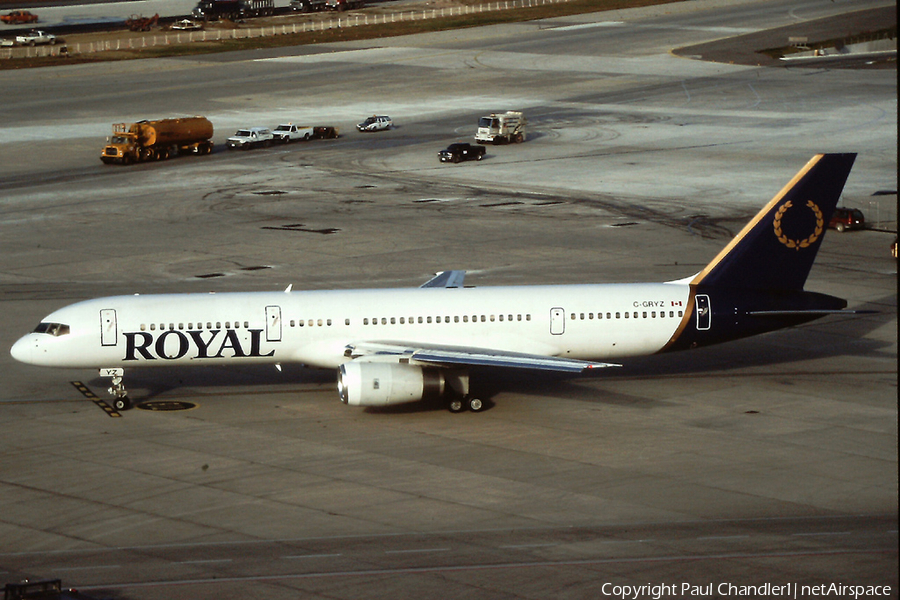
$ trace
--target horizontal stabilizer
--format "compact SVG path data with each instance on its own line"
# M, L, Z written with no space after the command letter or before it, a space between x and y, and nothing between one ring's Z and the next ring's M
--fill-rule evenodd
M811 309L809 310L778 310L756 311L751 311L746 314L753 316L773 316L777 317L788 316L803 316L807 315L816 317L835 314L850 314L854 315L863 314L877 314L877 311L865 310L847 310L837 309L833 310L825 309Z

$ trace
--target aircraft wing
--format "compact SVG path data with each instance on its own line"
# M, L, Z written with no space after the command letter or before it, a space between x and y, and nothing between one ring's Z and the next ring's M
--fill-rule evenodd
M618 364L578 360L566 358L471 347L445 347L420 345L414 346L391 342L349 344L344 355L362 360L393 356L406 361L444 366L459 365L533 369L538 370L578 373L591 369L622 366Z
M466 271L462 270L450 270L436 273L434 277L418 287L421 288L458 288L463 287L463 283Z

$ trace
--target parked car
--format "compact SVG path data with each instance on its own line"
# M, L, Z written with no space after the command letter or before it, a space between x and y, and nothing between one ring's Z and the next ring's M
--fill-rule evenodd
M11 38L2 38L4 39L0 39L0 47L10 47L15 45L15 40Z
M865 228L865 219L863 214L859 209L849 208L836 208L829 223L829 227L841 232L848 230Z
M263 146L269 146L273 140L273 136L270 130L264 127L251 127L253 128L242 129L238 130L235 134L227 139L226 146L230 149L234 148L247 150L253 148Z
M326 0L291 0L289 5L292 11L305 13L325 10L326 6Z
M33 23L38 22L38 16L26 10L13 10L7 14L0 16L0 21L10 25Z
M892 257L896 259L898 258L898 240L895 236L895 238L891 244L890 249Z
M464 160L482 160L485 154L485 147L478 145L472 145L468 143L454 143L438 153L440 162L451 162L458 163Z
M392 121L390 117L386 116L377 116L373 115L357 125L357 129L362 132L384 130L389 129L392 125Z
M36 46L34 45L48 44L53 45L57 43L58 39L56 36L47 32L38 30L32 30L30 32L16 36L16 43L23 45Z
M196 22L189 19L182 19L172 24L171 28L172 30L185 31L201 30L203 28L202 24Z
M62 587L61 579L39 580L33 581L25 580L19 583L7 583L4 588L4 600L93 600L93 598L74 589Z

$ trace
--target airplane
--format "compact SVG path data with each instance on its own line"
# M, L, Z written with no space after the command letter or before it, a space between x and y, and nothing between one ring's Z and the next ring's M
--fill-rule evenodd
M446 400L451 412L483 410L484 402L470 393L469 370L477 366L579 373L619 366L623 358L701 347L797 325L832 314L849 312L846 300L803 288L857 154L816 154L702 271L684 279L659 283L592 284L474 287L464 286L465 271L444 271L418 288L300 291L247 292L125 295L81 301L51 313L10 348L13 358L24 363L48 367L95 368L112 382L109 392L118 411L132 407L124 382L125 369L181 365L272 364L295 363L336 370L340 401L353 406L388 406L436 397Z

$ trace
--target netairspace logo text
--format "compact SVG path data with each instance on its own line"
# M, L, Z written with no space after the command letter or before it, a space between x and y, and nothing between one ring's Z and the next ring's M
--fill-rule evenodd
M688 598L693 597L742 597L791 598L796 600L803 598L850 598L854 599L890 596L893 590L890 586L852 585L837 583L814 585L802 585L794 583L783 584L739 585L728 583L697 585L688 583L672 584L647 584L638 586L604 583L600 591L604 597L617 598L623 600L641 600L646 599L659 600L666 597L675 596Z

